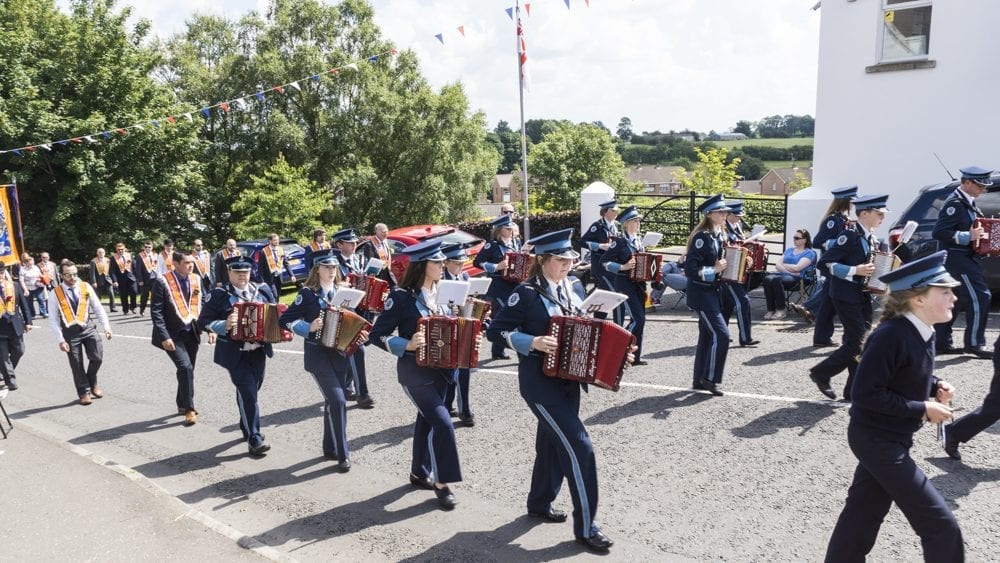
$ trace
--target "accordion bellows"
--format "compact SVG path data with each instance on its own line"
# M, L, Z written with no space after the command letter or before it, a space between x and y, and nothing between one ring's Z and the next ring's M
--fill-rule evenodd
M558 345L554 353L546 354L543 363L543 373L547 376L590 384L617 392L625 368L627 356L637 339L628 331L610 321L586 317L568 316L554 316L550 319L548 335L557 339Z
M283 304L273 304L257 302L236 302L233 307L237 314L236 322L229 331L229 338L235 342L264 343L275 343L292 341L293 335L291 331L282 329L279 322L279 317L288 307Z
M372 312L379 313L384 310L384 304L389 292L389 286L388 282L370 275L365 275L354 273L348 274L348 280L350 287L365 292L365 295L360 302L359 307L364 310Z
M651 282L656 283L662 281L662 255L645 252L637 252L633 254L635 261L635 267L629 271L629 278L637 282Z
M416 352L416 361L419 366L448 369L476 367L478 363L479 345L483 325L478 319L440 316L431 316L418 319L418 331L424 334L425 342Z
M352 355L363 342L362 332L371 330L372 324L359 315L351 311L339 309L335 307L328 307L320 313L323 321L322 328L318 331L317 338L320 345L327 348L333 348L347 356Z
M1000 218L980 218L977 220L978 226L983 228L987 238L973 241L973 249L976 254L988 256L1000 256Z
M502 276L505 281L522 282L528 278L534 255L526 252L512 252L505 255L508 262L508 266Z

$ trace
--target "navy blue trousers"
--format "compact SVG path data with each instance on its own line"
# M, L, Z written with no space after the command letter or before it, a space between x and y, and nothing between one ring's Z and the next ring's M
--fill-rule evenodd
M829 294L829 279L824 279L814 290L809 299L805 302L804 307L814 314L815 320L813 338L813 344L824 344L832 341L834 330L834 322L835 312L832 300Z
M954 307L952 321L935 325L936 337L936 347L943 348L953 345L952 334L952 327L958 312L964 310L966 323L964 342L964 347L981 347L986 344L985 331L990 308L991 294L981 272L965 273L952 273L953 268L948 268L953 277L962 284L952 289L957 298Z
M833 300L834 306L843 327L842 345L829 356L811 369L812 374L828 380L846 369L848 374L843 393L844 398L849 400L851 395L851 389L862 349L862 344L865 336L872 324L872 304L866 293L861 303L852 303L835 299Z
M722 313L727 325L735 309L739 334L739 343L744 346L753 340L751 332L751 307L746 288L743 284L731 283L724 283L722 289Z
M699 316L699 335L695 355L693 381L696 385L700 379L704 379L721 385L726 361L728 353L730 336L727 324L720 311L697 311Z
M634 353L636 362L641 359L644 328L646 320L645 302L646 298L645 283L640 285L631 281L625 276L616 276L614 281L615 285L612 290L627 295L627 300L614 310L614 322L632 333L636 338L638 348ZM629 322L624 322L627 315Z
M347 372L334 372L321 375L316 373L312 374L324 398L323 431L323 452L326 457L335 458L339 461L343 461L349 458L349 451L346 434L347 418L345 390L347 383Z
M418 413L414 427L414 435L411 468L411 472L418 477L432 476L438 483L452 483L462 481L460 465L452 420L444 401L449 383L446 379L438 377L419 385L403 385L403 390L417 408Z
M365 355L365 348L361 345L353 355L348 358L351 379L347 384L347 388L352 389L356 392L358 396L363 398L369 396L369 391L367 383Z
M502 300L496 297L491 296L492 304L491 317L495 318L506 305L506 300ZM495 358L506 354L506 348L504 344L491 343L491 358Z
M465 368L455 370L457 375L455 377L456 385L449 385L446 393L445 404L449 411L452 410L456 397L458 401L457 411L463 416L470 417L472 414L469 403L470 369Z
M589 537L593 534L594 522L598 504L598 486L596 460L589 434L579 418L579 401L579 400L556 404L527 403L529 407L538 420L535 445L536 453L527 505L529 511L546 512L557 496L564 478L569 484L573 507L573 528L576 537Z
M240 353L240 361L236 368L229 370L230 378L237 391L236 398L238 410L240 417L239 426L245 440L247 440L250 447L255 447L264 442L264 438L260 431L258 393L263 383L265 370L266 356L263 348L251 351L244 351Z
M912 439L894 441L881 434L873 435L873 431L851 421L848 430L848 439L852 451L859 460L844 508L840 515L828 546L826 561L840 563L863 562L875 544L881 524L894 501L921 539L925 561L941 562L959 562L964 560L964 547L962 535L957 522L945 500L909 456Z
M960 442L967 442L979 433L991 426L1000 419L1000 354L994 354L994 375L991 382L989 392L986 396L982 405L974 411L960 418L946 428L947 434L955 438ZM1000 337L994 347L1000 346Z
M198 341L190 331L182 331L178 338L174 339L175 350L166 352L175 365L178 385L176 396L176 402L178 409L195 410L193 398L194 394L194 371L199 345Z

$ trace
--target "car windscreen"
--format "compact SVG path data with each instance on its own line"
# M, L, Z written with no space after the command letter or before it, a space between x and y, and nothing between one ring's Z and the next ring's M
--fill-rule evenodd
M303 247L296 243L280 243L286 256L291 254L304 253L305 251Z
M456 230L439 236L429 237L432 238L438 238L444 243L460 243L464 244L471 243L477 243L482 240L464 231Z

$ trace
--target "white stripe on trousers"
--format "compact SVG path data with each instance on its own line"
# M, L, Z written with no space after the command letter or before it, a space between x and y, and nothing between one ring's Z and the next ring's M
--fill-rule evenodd
M736 310L737 322L741 338L744 334L747 336L746 341L750 341L749 334L749 327L745 326L744 319L742 312L743 311L741 302L736 293L733 284L726 284L728 290L732 298Z
M545 409L543 405L535 402L535 406L549 425L558 436L563 445L566 449L572 464L573 470L573 476L580 499L582 515L584 537L590 537L592 521L590 515L589 504L585 485L579 463L574 450L566 437L549 413Z
M961 277L969 297L970 303L973 308L974 321L972 327L966 327L966 331L971 331L970 344L975 347L984 345L978 342L977 337L978 329L980 325L980 310L977 295L973 285L967 274L962 274Z
M716 352L718 348L718 337L707 317L703 311L699 311L699 314L705 323L712 336L712 345L710 350L709 377L705 377L708 381L715 382L714 376L716 360Z
M327 396L321 383L320 385L318 376L310 372L320 389L321 393L324 397L326 408L326 423L328 427L329 433L333 442L335 452L338 456L343 453L340 448L332 418L334 405Z

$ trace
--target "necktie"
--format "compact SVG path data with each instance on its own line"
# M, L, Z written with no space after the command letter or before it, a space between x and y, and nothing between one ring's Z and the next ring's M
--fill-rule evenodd
M179 281L183 295L186 301L190 301L190 292L188 279L184 278L179 278Z
M68 297L71 303L71 305L74 311L78 308L79 302L77 291L75 287L71 287L68 292Z
M334 295L335 297L335 293L332 289L326 292L325 300L329 303L333 303Z
M245 288L242 292L242 298L246 301L250 301L250 297L249 293Z
M566 302L566 298L565 293L561 285L557 285L557 297L559 304L565 306L563 307L568 307L568 303Z

